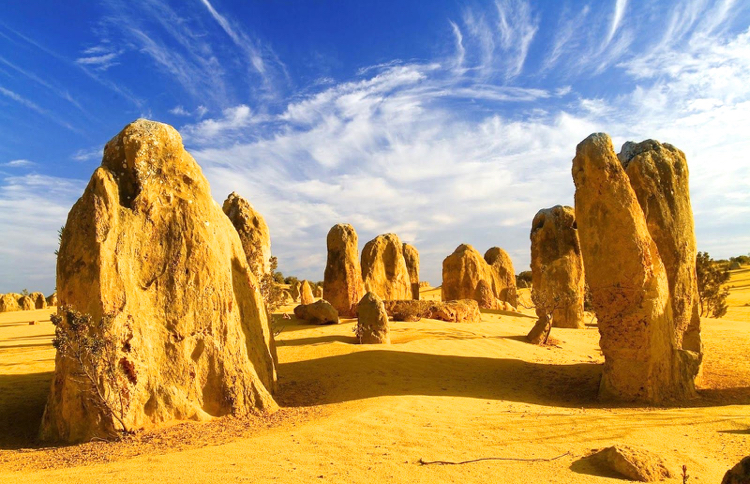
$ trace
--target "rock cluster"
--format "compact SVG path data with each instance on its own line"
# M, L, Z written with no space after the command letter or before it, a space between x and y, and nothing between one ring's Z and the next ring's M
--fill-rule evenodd
M238 233L250 268L259 281L265 273L270 272L271 244L270 231L264 219L252 206L248 201L235 192L232 192L223 203L223 211L227 216Z
M396 234L391 233L380 235L367 243L362 250L361 259L362 278L366 292L372 292L382 299L405 299L413 297L412 293L410 276L404 255L404 246Z
M331 228L327 236L327 261L324 275L323 292L327 301L336 309L341 317L355 317L357 313L357 305L364 294L361 270L358 253L358 239L354 228L348 224L337 224Z
M512 263L507 255L502 249L492 248L482 257L480 253L469 244L461 244L451 255L444 259L442 272L443 280L441 288L442 298L445 301L464 299L472 299L477 301L482 309L495 309L501 307L506 307L503 303L507 303L513 306L517 305L517 298L515 280ZM489 297L487 290L488 286L493 297Z
M530 237L531 245L532 288L537 315L541 319L551 316L553 327L584 328L584 304L585 283L583 263L575 220L575 210L571 207L558 206L540 210L533 219Z
M211 196L209 185L196 161L184 150L179 133L168 125L140 119L127 126L105 146L103 159L83 194L70 211L60 245L57 268L57 286L60 305L92 317L91 336L107 343L112 352L94 368L86 358L75 358L76 329L71 326L71 312L64 310L57 328L57 339L73 346L58 349L49 397L40 430L42 439L75 442L108 437L118 430L148 428L179 419L204 419L228 414L241 415L278 408L271 395L276 385L275 348L263 302L236 230ZM95 371L103 365L113 368L113 373L96 374L94 382L81 377L83 370Z
M700 353L683 349L676 336L668 276L656 243L650 232L646 217L628 176L614 151L610 138L605 134L598 133L590 136L578 145L572 171L575 184L575 215L586 274L601 336L600 344L605 360L599 395L605 398L656 403L687 398L694 395L694 380L700 364Z

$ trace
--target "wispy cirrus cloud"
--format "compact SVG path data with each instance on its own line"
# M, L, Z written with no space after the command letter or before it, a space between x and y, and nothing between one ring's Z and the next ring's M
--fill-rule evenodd
M27 159L15 159L17 160L12 160L4 163L0 163L0 167L11 168L26 168L31 167L37 164Z

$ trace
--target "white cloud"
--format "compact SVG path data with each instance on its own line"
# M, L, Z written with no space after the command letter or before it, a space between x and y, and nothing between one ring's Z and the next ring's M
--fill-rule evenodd
M84 162L92 160L101 159L103 155L103 147L96 147L94 148L80 149L74 153L71 157L74 160L80 162Z
M611 23L609 32L607 36L606 43L611 42L615 35L621 23L624 16L625 10L627 6L628 0L615 0L615 4L613 10Z
M17 160L12 160L4 163L0 163L0 167L13 168L24 168L31 167L37 164L27 159L15 159Z
M178 116L189 116L190 114L182 105L178 105L168 111L171 113Z
M92 66L99 70L106 70L114 65L118 64L115 60L120 54L116 52L111 52L104 54L77 58L75 63Z

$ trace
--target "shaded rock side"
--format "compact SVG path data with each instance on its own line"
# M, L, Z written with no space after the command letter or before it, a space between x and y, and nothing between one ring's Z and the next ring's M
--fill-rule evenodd
M508 254L502 249L498 247L492 247L485 252L484 257L485 260L495 274L495 297L501 301L506 302L515 307L518 305L518 301L516 281L516 277L512 260Z
M404 243L403 246L403 252L409 277L411 290L411 297L415 300L419 300L420 285L419 274L419 254L416 248L410 244Z
M270 271L271 245L270 231L264 219L252 206L248 201L235 192L232 192L223 203L222 210L227 216L238 233L249 265L258 281Z
M388 316L382 300L373 292L367 292L358 305L358 321L355 329L355 333L360 344L390 344L390 333Z

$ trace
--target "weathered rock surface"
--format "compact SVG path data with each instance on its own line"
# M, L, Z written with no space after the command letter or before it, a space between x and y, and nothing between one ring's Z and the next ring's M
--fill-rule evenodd
M493 294L497 295L496 284L497 277L480 253L469 244L462 244L450 255L443 262L443 267L442 271L443 279L441 290L443 300L447 301L463 299L475 299L477 292L477 287L480 281L484 281L491 287Z
M357 313L357 305L364 294L361 269L359 260L357 235L353 227L348 224L337 224L331 228L327 236L327 262L324 275L323 293L325 297L338 312L341 317L355 317Z
M258 281L265 274L270 272L271 244L270 231L264 219L252 206L248 201L235 192L232 192L223 203L223 211L227 216L238 233L250 267Z
M618 156L625 170L645 216L648 230L656 245L666 270L672 302L676 345L682 349L696 352L695 358L700 358L702 350L700 331L699 303L697 288L696 262L697 250L689 189L689 171L684 153L670 144L663 144L653 140L647 140L640 143L626 142Z
M21 309L18 303L18 297L14 294L2 294L0 297L0 312L5 312L18 311Z
M721 484L750 484L750 456L743 458L740 462L728 471L724 476Z
M604 449L592 455L591 459L600 465L616 472L632 480L644 482L655 482L663 480L672 476L665 461L659 456L651 452L646 450L623 445L616 445Z
M296 317L312 324L326 325L327 324L339 324L339 316L337 310L327 301L322 299L312 303L299 305L293 310Z
M379 235L364 246L361 257L362 277L365 291L375 293L380 299L406 299L412 297L411 283L403 251L403 245L396 234L390 234Z
M312 291L315 298L322 298L323 296L323 290L321 285L319 284L315 286Z
M507 302L514 307L518 305L516 279L514 267L510 256L502 249L498 247L492 247L485 252L484 259L494 273L495 277L495 297L501 301Z
M600 389L600 397L659 404L667 400L682 399L694 395L694 377L697 363L675 347L671 305L667 275L655 243L649 233L645 218L629 180L614 152L610 138L605 134L598 133L590 136L578 145L572 171L575 184L575 212L584 264L601 337L600 342L605 361Z
M57 306L58 303L57 298L57 293L55 292L48 296L46 299L47 306Z
M28 295L32 300L34 304L34 309L43 309L47 307L46 299L44 295L40 292L35 292Z
M497 308L497 301L490 285L486 280L480 280L477 285L473 299L478 302L480 309L493 309Z
M20 309L21 310L25 311L32 310L36 309L36 307L33 299L29 296L21 296L18 300L18 305Z
M302 305L312 304L314 301L313 293L309 283L307 280L303 280L300 289L300 301Z
M92 316L93 321L108 320L108 332L91 336L112 340L115 353L110 362L117 370L116 379L98 378L104 394L124 399L122 419L130 429L149 428L168 421L207 418L229 414L241 415L278 408L270 394L276 385L275 348L263 302L237 232L211 196L209 185L196 162L184 149L179 133L168 125L141 119L127 126L106 145L101 166L94 173L84 193L70 211L60 245L57 268L58 302ZM40 431L41 439L80 442L111 435L121 428L97 398L91 383L81 377L80 361L58 353L49 396ZM65 312L57 331L72 336Z
M416 248L410 244L404 243L403 246L403 253L410 281L412 299L417 300L419 299L420 282L419 277L419 254Z
M575 209L558 205L551 208L540 210L533 219L530 236L531 244L532 290L535 294L535 300L545 303L537 305L536 312L538 317L545 318L552 314L552 327L575 328L584 328L584 303L585 281L583 264L575 219Z
M373 292L367 292L358 305L358 321L355 332L360 344L390 344L390 333L388 316L382 300Z
M481 321L481 315L478 304L475 300L469 299L441 302L440 301L414 300L394 300L384 301L384 305L388 314L395 321L417 321L423 318L440 320L448 322L467 323L477 323Z

